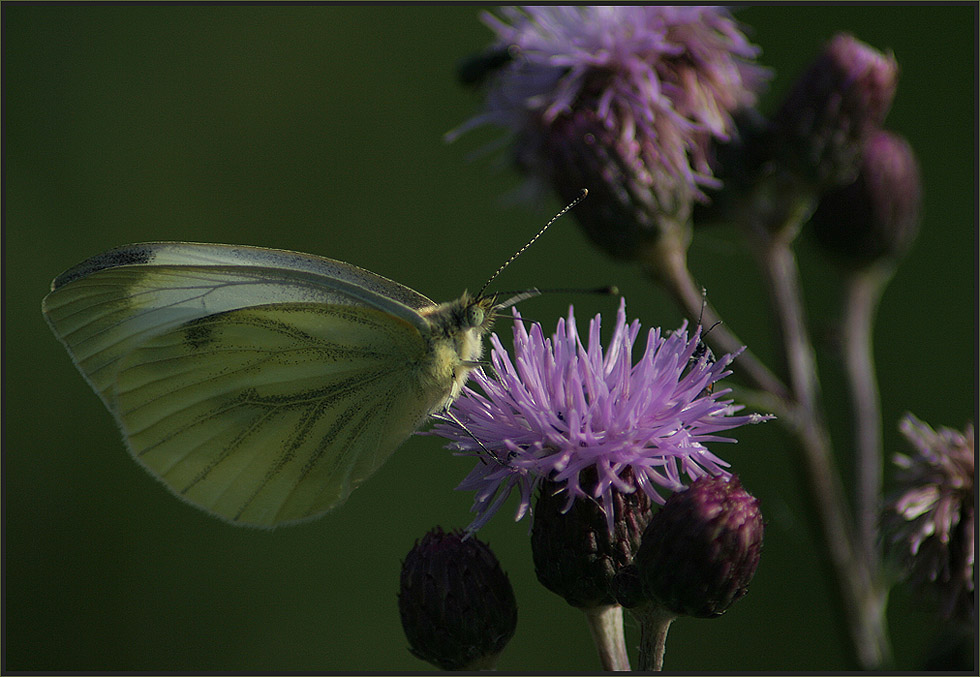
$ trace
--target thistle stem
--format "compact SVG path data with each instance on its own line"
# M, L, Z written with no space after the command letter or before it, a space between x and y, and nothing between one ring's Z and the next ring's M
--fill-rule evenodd
M832 454L830 440L819 405L819 384L814 350L807 333L798 266L788 239L771 235L768 230L758 227L751 232L759 246L755 248L767 280L785 353L786 364L795 402L788 420L784 419L800 443L807 487L820 529L821 542L835 580L855 658L862 669L877 669L890 659L890 649L884 624L884 609L872 583L875 578L868 562L857 551L853 517L849 512Z
M484 671L495 671L500 655L499 653L479 657L470 663L457 669L461 671L471 672Z
M890 268L872 267L853 273L848 282L845 304L843 351L855 418L857 536L862 555L874 571L878 569L877 524L881 500L883 468L881 406L873 355L873 324L879 301L892 273Z
M616 604L611 605L584 609L591 634L599 655L602 666L605 671L630 671L631 669L625 643L623 624L623 611L621 606Z
M638 658L638 671L662 671L666 639L669 628L676 615L654 603L650 603L630 610L640 626L640 644Z
M863 669L879 668L890 660L890 648L885 627L884 596L878 592L878 569L874 561L864 558L831 449L830 437L820 406L820 392L815 352L808 334L798 267L791 243L812 210L812 200L792 194L782 196L781 209L746 210L744 222L765 277L774 311L779 338L783 347L788 386L747 350L742 353L734 366L753 386L774 396L780 403L781 421L798 440L805 482L818 525L820 544L835 583L855 661ZM686 265L687 244L680 228L668 231L642 258L644 270L649 277L667 289L690 318L703 312L702 323L710 326L721 318L704 300ZM724 352L734 352L744 344L722 324L706 340Z
M689 318L701 318L702 326L715 326L705 341L722 353L734 353L746 346L721 320L720 316L705 299L702 288L695 281L687 266L686 246L670 236L669 231L658 242L656 246L647 251L642 260L643 270L648 276L667 290ZM790 395L788 387L746 348L739 356L734 366L752 385L781 399L788 399Z

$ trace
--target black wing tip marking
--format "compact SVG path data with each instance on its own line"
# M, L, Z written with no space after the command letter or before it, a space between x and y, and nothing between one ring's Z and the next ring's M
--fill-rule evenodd
M52 291L98 271L119 266L145 264L152 262L155 255L152 247L147 245L129 245L107 251L92 257L67 270L54 279L51 286Z

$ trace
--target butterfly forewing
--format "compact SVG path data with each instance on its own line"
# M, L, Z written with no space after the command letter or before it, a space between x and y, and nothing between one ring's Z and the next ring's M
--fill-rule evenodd
M117 361L149 337L193 319L228 310L272 303L303 302L361 305L379 308L424 328L416 309L434 305L431 301L402 285L349 264L280 250L187 243L154 243L117 248L82 263L55 279L51 293L44 299L43 310L54 332L66 346L80 370L111 409L106 390L114 381Z

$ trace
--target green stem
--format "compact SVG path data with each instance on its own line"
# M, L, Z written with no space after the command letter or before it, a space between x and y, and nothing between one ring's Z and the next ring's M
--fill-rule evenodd
M478 657L468 664L456 669L462 671L468 672L485 671L495 671L500 654L498 653Z
M586 616L590 631L598 652L603 669L607 671L631 671L625 642L622 607L615 604L606 606L585 609Z

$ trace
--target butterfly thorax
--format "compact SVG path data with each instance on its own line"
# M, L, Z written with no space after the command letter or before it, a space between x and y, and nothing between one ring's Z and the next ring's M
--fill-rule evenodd
M464 293L462 297L454 301L433 306L420 312L428 321L430 330L425 337L431 347L429 363L424 367L425 375L434 382L442 384L452 382L451 391L446 393L446 405L456 398L469 373L482 355L482 337L492 326L494 319L494 302L491 297L473 298Z

